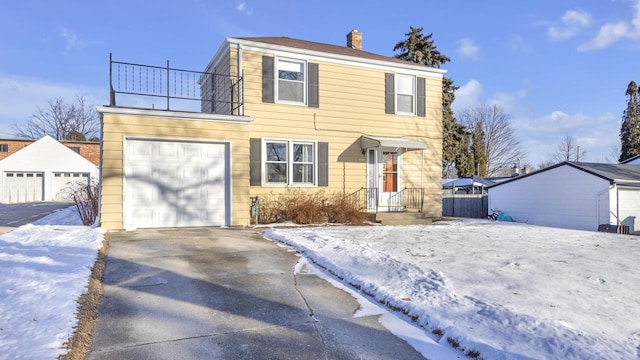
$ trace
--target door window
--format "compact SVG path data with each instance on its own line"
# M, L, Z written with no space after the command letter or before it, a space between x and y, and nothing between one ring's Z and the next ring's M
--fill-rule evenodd
M383 154L383 192L396 192L398 188L398 181L397 175L398 171L398 165L397 152L388 152L384 151Z

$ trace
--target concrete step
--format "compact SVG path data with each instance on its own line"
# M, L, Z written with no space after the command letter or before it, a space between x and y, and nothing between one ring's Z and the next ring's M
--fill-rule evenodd
M380 212L375 214L375 221L383 225L432 225L432 219L426 217L424 213L416 212Z

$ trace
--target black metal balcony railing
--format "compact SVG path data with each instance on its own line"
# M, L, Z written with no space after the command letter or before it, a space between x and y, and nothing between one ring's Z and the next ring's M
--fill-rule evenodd
M241 76L233 76L229 75L171 68L168 60L166 67L154 66L114 61L110 53L110 106L122 106L149 109L190 111L197 112L233 115L244 115L243 106L243 80Z

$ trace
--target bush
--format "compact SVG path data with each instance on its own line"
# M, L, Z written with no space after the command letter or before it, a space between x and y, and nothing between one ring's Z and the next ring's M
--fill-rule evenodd
M356 225L363 224L366 220L366 214L360 211L355 203L348 197L342 194L336 193L326 194L324 190L318 191L304 191L301 189L288 189L284 194L272 194L262 197L260 204L260 223L277 223L289 221L299 224L339 223Z
M96 181L92 181L88 184L77 182L68 183L66 188L63 191L65 197L74 203L82 222L86 226L94 224L95 221L98 216L98 187Z

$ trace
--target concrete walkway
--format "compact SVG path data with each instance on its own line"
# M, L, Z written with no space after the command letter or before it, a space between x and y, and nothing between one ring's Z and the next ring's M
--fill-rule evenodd
M312 274L293 274L298 257L294 252L263 239L258 231L246 229L190 228L112 233L109 238L110 248L105 270L103 298L101 302L89 360L102 359L424 359L412 347L383 328L375 316L352 318L359 305L350 295Z

